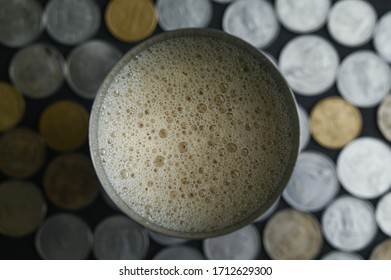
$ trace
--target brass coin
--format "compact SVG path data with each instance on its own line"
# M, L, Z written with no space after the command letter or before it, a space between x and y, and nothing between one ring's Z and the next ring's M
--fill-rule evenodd
M377 120L378 126L382 134L387 140L391 142L391 95L388 95L382 102L378 109L377 114Z
M86 142L88 131L88 120L89 116L87 110L79 104L73 101L63 100L52 104L48 107L45 110L42 114L40 119L39 128L42 135L48 146L57 151L69 151L74 150L82 146Z
M370 256L370 259L373 260L391 260L391 239L387 239L376 246L373 250Z
M0 82L0 132L5 131L13 127L20 122L24 114L25 110L25 101L21 93L16 90L11 84L4 82Z
M316 104L312 110L310 117L310 124L313 137L320 145L330 149L340 149L359 135L362 128L362 117L360 112L358 109L342 98L337 96L332 96L323 99Z
M44 177L44 189L49 199L56 205L61 208L69 210L77 210L85 207L94 201L100 188L100 185L93 167L90 158L84 155L74 153L76 154L68 154L59 156L50 163L45 172Z
M30 177L39 171L45 162L46 154L46 148L43 139L38 133L26 128L16 128L4 133L0 138L0 170L5 174L11 177L22 178Z
M147 37L153 33L157 25L157 12L154 3L150 0L111 0L107 6L105 13L105 18L106 26L113 36L120 40L127 42L137 42Z
M0 233L8 236L17 237L21 237L33 232L39 225L45 216L47 207L43 196L39 188L30 182L18 181L7 181L0 184Z

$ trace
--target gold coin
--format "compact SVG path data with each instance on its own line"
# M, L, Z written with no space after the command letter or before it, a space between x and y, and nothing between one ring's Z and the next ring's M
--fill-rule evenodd
M24 114L25 110L25 102L23 97L21 93L16 90L11 84L4 82L0 82L0 132L5 131L13 127L20 122Z
M77 210L85 207L94 201L100 188L100 184L97 177L90 158L84 155L74 153L76 154L68 154L59 156L50 163L45 172L44 177L44 189L49 199L56 205L61 208L71 210Z
M88 120L89 116L87 110L79 104L73 101L63 100L64 101L59 101L47 107L41 116L39 126L41 133L48 146L57 151L69 151L74 150L82 146L86 142L88 131Z
M310 117L310 124L313 137L319 144L327 148L334 149L340 149L359 135L362 128L362 119L360 111L358 109L342 98L337 96L332 96L323 99L316 104L312 110Z
M387 239L376 246L373 250L370 256L370 259L373 260L391 260L391 239Z
M46 155L46 148L43 139L38 133L26 128L15 128L3 134L0 139L0 170L5 174L11 177L22 178L30 177L40 170L45 161Z
M47 207L43 196L39 188L30 182L18 181L8 181L0 184L0 233L8 236L17 237L21 237L33 232L39 225L45 216Z
M157 12L154 3L150 0L111 0L108 5L105 12L105 18L106 26L113 36L120 40L127 42L137 42L147 37L153 33L157 25Z

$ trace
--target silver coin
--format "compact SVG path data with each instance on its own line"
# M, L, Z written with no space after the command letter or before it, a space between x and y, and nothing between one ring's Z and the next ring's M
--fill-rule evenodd
M322 224L324 236L329 243L334 247L340 250L349 252L360 250L368 246L375 236L377 232L374 210L372 206L369 202L346 195L344 195L339 197L327 207L322 216Z
M376 246L372 251L369 259L374 260L391 260L391 239L387 239Z
M379 227L382 231L384 233L390 237L391 237L391 192L383 196L378 203L376 209L375 218L376 216L376 221Z
M299 33L305 33L317 31L319 29L324 25L327 19L328 13L331 5L330 0L277 0L275 3L275 7L278 17L280 21L288 30Z
M342 61L337 77L337 87L341 95L347 100L358 107L367 108L375 106L380 103L383 98L387 95L391 88L391 71L389 66L377 55L373 52L368 50L361 50L350 54Z
M363 260L363 259L360 255L353 253L344 252L340 251L333 251L328 253L321 258L323 260Z
M101 17L99 8L95 1L91 0L51 0L47 5L45 10L46 22L46 29L48 33L52 38L60 43L67 45L72 45L77 44L93 36L97 32L100 25Z
M182 244L190 240L186 239L180 238L178 238L166 235L149 230L148 229L149 236L150 236L152 240L161 245L166 246L170 246Z
M103 260L110 260L143 259L147 254L149 247L149 238L146 230L126 216L120 215L115 215L107 218L100 222L96 227L94 233L94 240L93 251L96 258Z
M28 46L18 51L12 59L9 68L9 72L10 78L15 87L27 96L36 99L45 98L55 93L59 89L63 82L64 76L64 59L61 53L57 49L50 45L41 43Z
M380 18L375 29L374 34L373 41L373 45L375 49L380 55L380 56L388 62L391 62L391 27L390 29L391 23L391 12L387 12Z
M300 143L299 147L300 151L304 150L305 148L308 144L310 140L311 136L310 130L309 119L308 115L306 111L301 105L297 103L298 114L299 118L300 134Z
M337 1L330 10L327 27L329 32L333 39L344 46L353 47L360 46L370 41L374 31L377 19L377 15L376 11L369 2L366 1L348 0Z
M277 209L279 205L280 200L280 196L268 209L267 211L266 211L259 217L253 222L256 223L264 221L270 217Z
M391 174L390 170L391 164L391 148L382 141L378 139L370 137L363 137L355 140L348 144L341 152L337 160L337 174L340 181L343 186L348 192L357 197L367 199L372 199L381 195L391 188Z
M387 95L383 100L377 111L377 124L382 135L390 142L391 142L391 95Z
M158 0L157 5L158 17L158 21L161 28L166 31L175 29L196 27L200 28L208 26L212 18L213 10L212 3L208 0L199 0L195 1L191 0Z
M311 151L301 152L298 158L291 177L282 195L285 201L292 207L302 211L318 211L324 208L337 194L339 190L339 186L334 162L330 158L323 154Z
M279 68L284 77L286 78L291 89L300 94L307 96L312 96L320 94L326 91L334 84L339 62L339 55L333 46L327 41L321 37L316 35L306 35L296 37L286 44L282 50L279 59Z
M277 38L280 28L278 21L273 8L269 2L262 0L237 0L230 4L225 11L223 16L222 27L225 32L238 37L246 41L256 47L262 49L268 46Z
M183 246L173 246L165 248L158 252L153 258L155 260L203 260L205 259L203 255L196 249L192 247L181 245Z
M35 0L0 0L0 42L6 46L11 47L20 47L34 41L41 33L44 27L41 4Z
M67 59L67 66L66 79L69 85L75 93L84 98L89 99L94 99L101 84L107 75L122 56L121 51L114 46L104 41L97 40L93 40L82 44L72 50Z
M36 235L35 242L36 248L41 258L48 260L79 260L87 258L91 250L93 239L92 233L88 225L81 219L73 214L61 213L49 217L40 228Z
M249 260L256 259L260 252L261 248L261 240L259 232L254 225L250 224L238 230L228 234L221 236L212 238L208 238L203 241L203 250L206 257L211 260Z

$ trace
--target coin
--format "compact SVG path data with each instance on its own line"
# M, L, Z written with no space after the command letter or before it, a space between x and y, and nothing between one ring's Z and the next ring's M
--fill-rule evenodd
M319 101L312 109L310 117L310 124L313 137L320 145L330 149L340 149L359 135L362 128L362 117L360 112L358 109L342 98L337 96L330 96Z
M105 17L106 26L113 36L122 41L129 42L137 42L147 37L153 33L157 25L157 14L155 4L150 0L113 0L106 6Z
M329 32L333 39L344 46L353 47L357 47L369 42L372 37L377 19L377 15L376 11L370 3L366 1L346 0L336 2L331 9L329 14L327 27Z
M261 248L261 238L258 229L254 225L250 224L238 230L228 234L221 236L212 238L208 238L203 241L203 249L204 253L208 259L215 260L249 260L256 259L260 252Z
M35 239L35 245L38 253L42 259L49 260L81 260L87 258L91 250L93 239L92 233L90 228L82 219L75 215L66 213L59 213L48 218L40 228L37 233Z
M276 213L266 224L263 235L263 244L268 255L273 259L281 260L294 259L300 259L305 260L314 259L319 253L323 244L323 240L320 227L315 217L310 214L303 213L299 211L291 209L284 209Z
M5 181L0 184L0 234L13 237L21 237L29 234L35 231L45 216L47 207L46 206L45 200L41 192L35 184L25 181Z
M301 105L297 103L298 114L299 118L300 134L300 146L299 144L300 151L304 150L305 148L308 144L310 140L311 135L310 132L309 120L308 115L306 111Z
M173 237L159 233L149 230L148 233L152 240L161 245L165 246L169 246L178 245L184 243L188 241L188 239L179 238Z
M327 156L319 152L307 151L301 153L298 158L292 175L283 193L284 200L291 206L302 211L318 211L324 208L337 194L339 190L339 186L334 162Z
M0 42L6 46L11 47L20 47L29 43L36 39L40 35L43 30L42 9L41 4L35 0L0 0Z
M328 253L321 258L323 260L361 260L363 259L360 255L353 253L344 252L340 251L333 251Z
M101 17L99 8L95 1L91 0L51 0L46 6L45 12L46 22L46 29L49 35L55 40L64 45L72 45L77 44L93 36L99 29Z
M357 197L367 199L372 199L381 195L391 188L391 174L390 170L391 162L391 149L387 144L380 140L372 137L363 137L353 141L342 150L337 160L337 173L339 180L345 189L348 192Z
M280 21L288 30L299 33L305 33L312 32L316 31L322 27L326 22L330 6L331 5L330 0L277 0L275 3L275 8Z
M0 81L0 132L3 132L13 127L20 122L24 114L25 110L25 101L22 95L9 83Z
M146 255L149 248L149 239L146 230L127 217L122 215L115 215L104 219L96 227L94 233L94 242L93 251L96 259L107 260L143 259Z
M192 247L188 246L182 246L184 245L180 246L173 246L165 248L158 252L153 258L155 260L203 260L205 259L203 255L196 249Z
M45 191L49 199L58 207L69 210L77 210L87 206L96 198L100 187L100 184L97 178L90 159L86 156L82 154L64 154L51 161L46 170L44 175L43 182Z
M32 130L25 128L16 128L4 133L0 138L0 170L9 177L24 178L32 176L40 170L45 162L46 154L46 150L44 142L41 136Z
M269 2L262 0L239 0L231 3L225 11L223 16L222 27L225 32L238 37L246 41L256 47L262 49L267 47L277 38L280 28L278 21L273 8Z
M67 66L66 79L69 85L75 93L84 98L89 99L94 99L101 84L113 67L122 56L121 51L114 46L104 41L98 40L93 40L82 44L72 50L72 51L67 58Z
M269 218L277 209L279 205L280 200L280 196L263 214L254 221L254 223L262 222Z
M333 45L323 38L316 35L305 35L296 37L287 43L282 50L279 59L279 68L281 72L287 80L290 87L297 93L307 96L312 96L320 94L328 90L334 84L339 62L339 56Z
M382 231L384 233L390 237L391 237L391 192L383 196L379 201L376 208L376 214L375 212L376 221L379 227Z
M357 251L362 249L369 245L372 241L377 233L377 229L373 207L369 202L346 195L342 195L329 205L323 213L322 218L322 226L325 239L334 247L340 250L349 252L352 251Z
M384 98L381 104L378 109L377 114L377 122L379 129L384 137L389 141L391 142L391 95L389 95L385 98Z
M384 59L388 62L391 62L391 30L389 27L391 24L391 12L387 12L380 18L375 29L373 41L373 45L375 49L383 59Z
M364 108L369 108L378 105L381 101L391 90L391 71L390 66L383 61L380 57L373 52L368 50L361 50L350 54L342 61L337 77L337 86L338 90L343 97L354 105ZM354 1L358 3L362 1Z
M370 259L373 260L391 260L391 239L387 239L376 246L373 250L370 256Z
M191 0L158 0L157 3L158 18L159 24L162 29L166 31L171 30L182 28L199 27L197 28L207 27L211 21L213 12L211 2L208 0L199 0L195 1Z
M47 144L51 148L58 151L69 151L74 150L82 146L87 141L88 127L88 118L89 118L87 110L81 105L73 101L67 100L61 100L63 101L58 101L48 106L41 115L39 125L39 129Z

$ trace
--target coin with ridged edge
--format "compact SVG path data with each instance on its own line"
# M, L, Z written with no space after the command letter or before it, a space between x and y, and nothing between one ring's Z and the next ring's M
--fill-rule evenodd
M0 132L3 132L13 127L18 124L21 120L25 112L25 101L21 93L17 90L9 83L0 81Z

